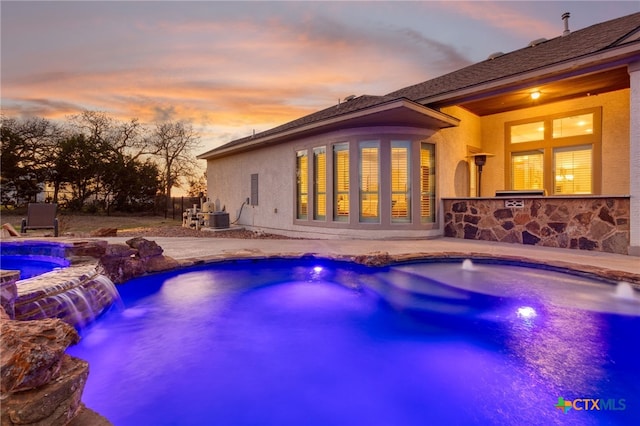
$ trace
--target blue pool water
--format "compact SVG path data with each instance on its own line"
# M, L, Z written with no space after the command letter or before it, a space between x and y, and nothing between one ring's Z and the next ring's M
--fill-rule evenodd
M640 417L640 369L637 347L640 335L640 301L637 297L615 298L614 285L549 271L502 265L475 265L464 270L459 263L414 263L382 268L368 268L352 264L308 261L271 260L220 264L133 280L118 288L124 302L84 332L81 343L67 350L70 354L89 361L91 370L82 400L116 425L472 425L635 425ZM556 407L560 398L575 405L565 413ZM597 400L598 411L586 400Z
M0 258L0 268L6 270L20 270L20 279L27 279L53 270L57 268L63 268L69 266L70 262L66 259L47 256L31 255L2 255Z

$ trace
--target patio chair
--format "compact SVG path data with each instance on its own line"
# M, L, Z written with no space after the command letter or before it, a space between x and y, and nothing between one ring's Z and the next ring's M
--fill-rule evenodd
M58 220L56 216L57 212L57 204L53 203L29 203L28 208L27 217L22 219L21 228L21 233L25 234L27 230L48 229L53 229L55 238L58 236Z

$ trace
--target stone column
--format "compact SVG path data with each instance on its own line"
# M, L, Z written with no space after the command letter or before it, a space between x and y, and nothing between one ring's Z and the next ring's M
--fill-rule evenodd
M634 62L628 66L628 71L630 75L630 148L629 154L630 162L630 234L629 255L640 256L640 62Z

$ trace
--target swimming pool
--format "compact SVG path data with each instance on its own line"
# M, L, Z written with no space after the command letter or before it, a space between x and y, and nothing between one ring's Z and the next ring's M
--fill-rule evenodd
M91 370L82 401L117 425L165 425L304 425L577 424L633 424L640 415L640 374L636 348L640 327L638 295L616 297L613 285L564 274L514 266L477 264L464 268L458 263L411 263L373 269L348 263L309 260L261 260L218 264L137 279L119 287L125 308L113 310L84 332L82 342L67 352L90 362ZM600 410L591 409L595 399Z

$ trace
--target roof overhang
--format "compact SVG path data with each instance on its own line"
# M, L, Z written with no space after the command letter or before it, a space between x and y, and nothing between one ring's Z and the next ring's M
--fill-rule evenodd
M457 126L461 120L407 99L402 98L362 109L335 116L264 136L257 135L244 142L225 147L224 145L197 156L198 159L213 159L273 144L339 130L367 127L384 127L388 126L421 128L435 130Z
M640 60L640 43L634 42L620 47L525 72L467 87L450 92L420 99L417 101L433 108L440 108L448 106L457 105L469 110L480 116L492 114L579 97L629 88L629 77L627 65ZM534 90L542 92L542 96L534 103L529 95Z

